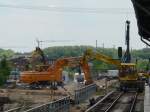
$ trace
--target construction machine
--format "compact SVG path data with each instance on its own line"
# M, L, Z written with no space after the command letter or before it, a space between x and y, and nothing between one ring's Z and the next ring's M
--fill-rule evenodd
M32 52L32 56L30 57L34 58L38 56L40 56L41 59L39 60L44 64L46 64L47 63L45 57L44 53L41 49L40 47L36 47L36 49Z
M55 86L55 87L60 85L60 87L63 83L62 76L62 72L65 66L66 67L76 67L80 66L82 69L83 70L86 82L86 84L91 84L93 82L91 77L89 68L88 64L84 58L82 57L70 57L66 58L61 58L55 61L55 63L47 68L43 69L38 69L34 71L27 71L21 72L20 81L20 82L25 83L32 85L37 85L35 86L42 85L46 85Z
M45 56L43 51L40 47L36 47L36 49L32 52L31 57L29 61L30 61L30 65L32 66L32 69L40 69L44 67L45 66L46 67L47 66L48 68L49 64L48 66L48 62Z
M106 63L115 65L119 71L118 77L119 75L119 81L120 85L119 87L121 91L124 91L131 90L135 89L141 92L144 90L144 81L142 81L138 75L136 67L136 64L132 63L122 63L121 60L116 59L112 59L111 57L105 55L98 52L95 52L89 49L89 50L86 51L84 55L85 59L89 60L94 59L105 62Z
M127 91L127 90L131 90L135 89L142 92L144 89L144 82L138 74L136 67L136 64L135 63L131 63L130 45L130 21L127 20L126 23L126 27L125 32L126 30L126 37L125 35L127 48L125 53L123 57L122 54L122 47L119 47L118 50L118 55L119 59L116 60L111 58L112 57L107 56L97 52L93 52L92 50L88 50L85 52L85 56L87 60L90 59L94 59L99 60L105 62L109 64L113 64L114 65L118 68L119 72L118 77L119 75L120 90Z

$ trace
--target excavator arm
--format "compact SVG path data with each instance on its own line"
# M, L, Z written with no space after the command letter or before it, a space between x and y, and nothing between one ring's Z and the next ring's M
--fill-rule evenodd
M85 80L86 80L85 84L88 85L92 83L93 83L92 77L90 73L90 68L88 64L88 60L84 57L83 57L80 64L83 70L85 76Z
M90 72L89 66L87 60L86 60L82 57L73 57L69 58L64 58L57 60L55 64L51 67L50 67L48 71L51 72L53 72L55 74L56 78L56 80L61 81L62 79L62 72L63 68L67 66L70 67L74 67L81 66L81 67L83 71L85 76L86 84L91 84L93 82L91 77Z
M106 63L116 65L119 69L121 66L121 62L118 60L112 59L111 57L104 55L100 53L94 52L90 49L89 49L85 51L84 57L88 59L94 59L102 61Z
M49 71L50 75L54 75L55 79L54 81L60 81L61 83L62 79L62 74L63 68L69 66L67 67L72 67L79 66L81 58L82 57L72 57L68 58L62 58L57 60L54 64L55 65L53 65L48 68L48 73Z

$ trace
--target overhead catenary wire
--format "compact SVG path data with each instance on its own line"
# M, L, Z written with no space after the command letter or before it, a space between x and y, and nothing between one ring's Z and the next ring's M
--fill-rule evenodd
M17 8L21 9L34 10L44 11L59 12L70 12L85 13L95 13L99 14L98 13L105 14L109 13L107 14L128 14L126 13L130 14L134 14L135 13L131 10L133 9L125 8L84 8L76 7L78 8L72 7L65 7L49 6L39 6L23 5L18 5L4 4L0 4L0 8Z

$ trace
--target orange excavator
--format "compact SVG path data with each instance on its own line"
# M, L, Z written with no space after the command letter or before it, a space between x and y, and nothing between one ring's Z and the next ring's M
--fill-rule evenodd
M61 58L57 60L56 60L54 64L49 66L50 67L38 69L33 71L26 71L22 72L20 78L20 82L29 84L33 86L46 85L54 86L54 87L63 85L62 74L62 70L63 72L64 67L76 67L81 66L79 67L83 69L81 70L83 70L86 82L87 85L92 83L93 82L90 74L90 70L87 62L85 58L83 57L71 57L67 58Z

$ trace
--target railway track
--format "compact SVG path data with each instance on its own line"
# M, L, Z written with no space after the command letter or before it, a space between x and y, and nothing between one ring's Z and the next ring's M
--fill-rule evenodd
M23 107L19 107L7 110L8 111L3 111L6 112L24 112L26 110L30 109L32 107L28 106L21 106Z
M85 111L88 112L133 112L135 107L138 94L137 92L131 92L127 93L119 92L111 92L111 93L107 95L102 99L99 101L94 105Z

